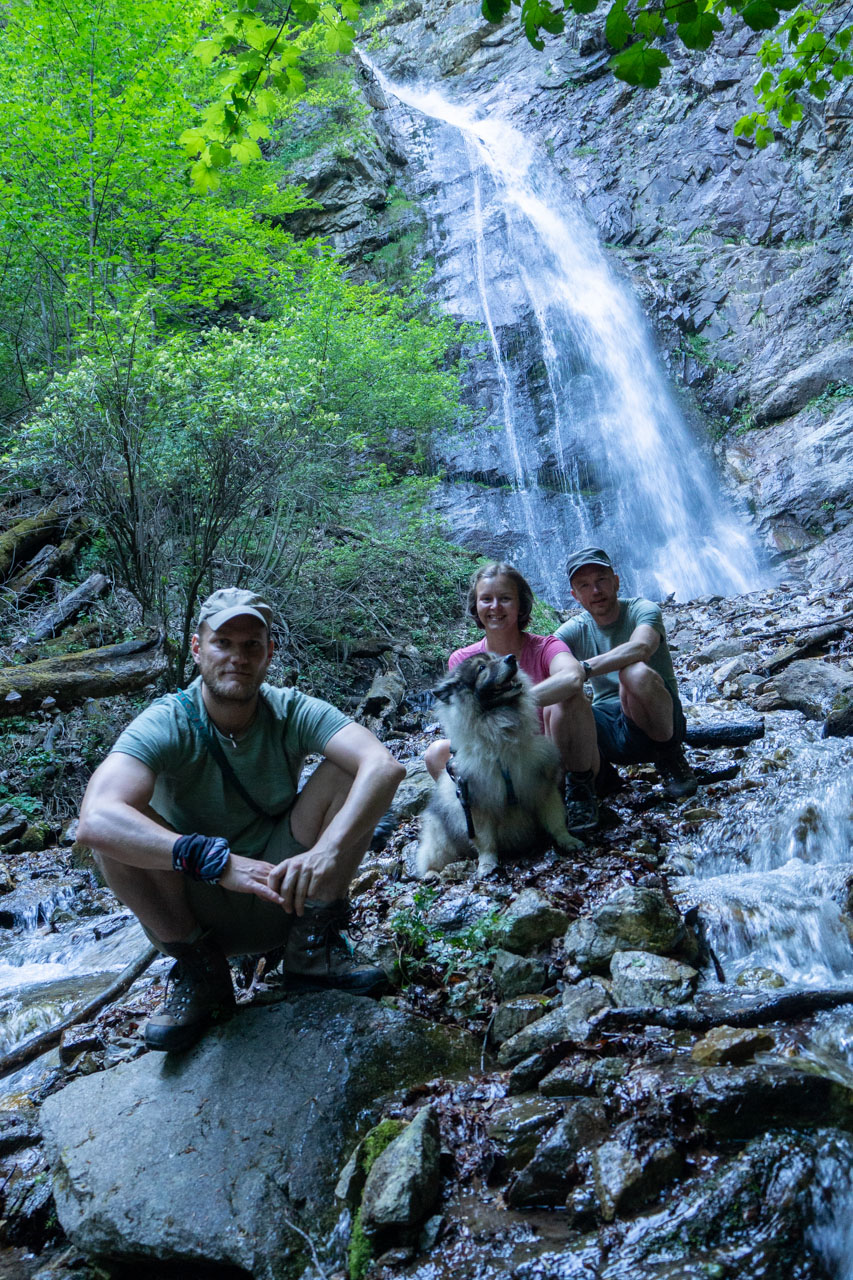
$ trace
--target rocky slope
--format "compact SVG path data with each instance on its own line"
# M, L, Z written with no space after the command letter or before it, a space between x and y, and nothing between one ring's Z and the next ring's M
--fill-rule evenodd
M407 768L389 846L368 856L352 888L365 948L395 971L398 986L382 1005L338 994L290 996L278 975L242 970L241 1012L178 1061L145 1052L139 1027L161 992L169 962L161 961L116 1004L64 1035L58 1063L3 1080L0 1107L0 1274L55 1280L129 1280L139 1259L170 1260L185 1275L282 1280L324 1272L344 1280L346 1243L353 1280L371 1255L382 1262L371 1276L531 1277L780 1276L826 1280L843 1258L853 1126L848 1003L833 1024L831 1009L853 986L850 868L853 675L853 585L833 593L771 590L744 598L690 603L668 610L668 625L690 723L766 720L764 737L718 750L688 749L702 780L698 795L677 803L666 800L651 765L623 770L623 786L608 797L602 829L571 864L551 852L519 862L485 884L472 883L473 863L454 863L426 885L411 874L418 814L428 795L421 750L437 725L415 736L389 705L382 732ZM86 852L65 847L28 855L11 827L0 838L0 965L84 953L98 937L114 947L133 927L80 868ZM363 1157L383 1135L404 1144L370 1172ZM16 1001L12 992L0 1010L8 1021ZM362 1236L352 1223L361 1205Z

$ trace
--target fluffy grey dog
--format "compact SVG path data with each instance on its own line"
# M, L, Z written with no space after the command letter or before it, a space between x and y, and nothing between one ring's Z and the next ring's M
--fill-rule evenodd
M526 852L551 840L565 852L583 847L568 831L560 786L562 772L557 747L541 733L536 707L529 693L530 683L512 655L503 658L483 653L464 660L434 689L439 719L451 743L450 771L439 779L423 819L416 864L419 876L477 852L480 877L495 869L501 856Z

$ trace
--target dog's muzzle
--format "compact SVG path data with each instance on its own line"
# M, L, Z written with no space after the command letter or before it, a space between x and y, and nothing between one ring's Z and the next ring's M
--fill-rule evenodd
M521 694L523 685L518 678L518 664L514 655L508 655L502 659L491 663L483 670L478 678L475 693L482 707L491 707L511 701Z

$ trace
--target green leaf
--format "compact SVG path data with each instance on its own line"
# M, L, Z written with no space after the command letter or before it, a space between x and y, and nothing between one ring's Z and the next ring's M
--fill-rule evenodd
M533 47L541 51L544 47L544 42L539 33L543 30L551 34L560 34L564 28L564 16L562 12L554 11L547 0L522 0L521 11L521 19L528 40Z
M211 39L207 39L199 42L195 45L192 52L195 56L199 58L204 67L209 67L215 59L221 52L221 46L218 40Z
M664 23L661 12L642 10L638 14L636 20L636 31L650 39L654 39L663 35L664 31Z
M184 147L188 158L190 159L197 155L204 148L206 140L203 132L197 128L186 129L180 136L179 141L180 145Z
M481 13L486 20L493 23L497 23L503 20L510 11L512 0L482 0L481 9Z
M755 137L755 144L758 149L765 149L769 144L775 140L775 135L773 129L768 127L761 127L756 130Z
M242 165L248 164L254 161L262 159L262 154L258 145L255 141L250 138L244 138L232 144L230 149L231 155L236 161Z
M733 130L734 137L752 137L756 129L758 113L750 113L739 118L735 123Z
M699 8L695 0L681 0L681 2L666 7L666 15L667 21L677 24L691 23L696 21L699 14Z
M742 20L754 31L768 30L777 25L780 19L778 10L766 0L750 0L741 11Z
M230 155L228 150L219 142L215 140L211 140L208 146L206 156L209 166L214 169L219 169L228 167L230 160Z
M723 30L723 24L713 13L705 12L698 15L697 19L692 22L680 23L677 28L678 37L687 48L701 50L705 50L710 47L716 34Z
M219 176L203 159L199 159L190 169L190 180L195 190L203 195L211 193L220 187L221 183Z
M671 64L669 58L660 49L648 47L643 41L639 41L623 51L614 55L609 62L615 76L626 83L645 88L653 88L659 84L662 70Z
M269 139L271 135L269 128L262 120L254 119L247 123L246 130L250 137L256 140L262 138Z
M355 41L355 33L347 24L341 23L327 29L324 39L325 47L334 54L347 54L351 52Z
M624 46L634 33L634 25L625 10L626 0L615 0L607 16L605 27L606 37L611 47L618 50Z
M575 12L580 15L585 15L594 12L598 4L598 0L569 0L569 7Z

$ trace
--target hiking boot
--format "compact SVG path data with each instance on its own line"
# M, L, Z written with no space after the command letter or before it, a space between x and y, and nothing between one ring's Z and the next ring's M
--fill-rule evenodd
M383 968L364 963L355 956L353 945L344 932L351 917L351 906L345 898L331 902L306 902L303 917L294 917L288 938L283 965L287 988L293 991L339 989L363 995L378 995L389 984Z
M566 803L567 825L570 832L576 835L596 829L599 822L599 808L596 794L594 773L590 770L583 772L572 772L567 775L566 784Z
M205 933L196 943L175 945L172 949L177 959L169 974L166 998L160 1010L147 1021L144 1028L144 1041L149 1050L176 1051L190 1048L212 1022L228 1019L236 1008L230 968L226 959Z
M698 780L687 761L681 744L676 744L658 755L653 762L662 781L665 794L672 799L686 798L695 794L698 787Z

